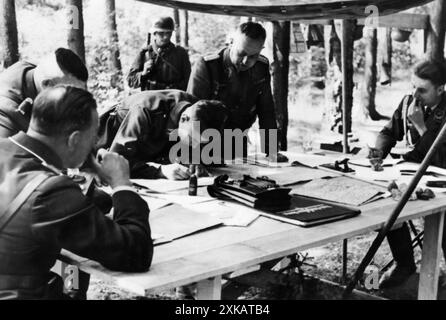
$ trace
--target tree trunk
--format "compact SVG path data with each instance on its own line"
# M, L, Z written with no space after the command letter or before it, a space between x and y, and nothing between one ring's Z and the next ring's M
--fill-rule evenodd
M273 21L273 54L274 60L272 64L272 82L273 96L275 105L278 124L278 137L280 150L285 151L287 150L288 109L288 91L289 69L290 39L290 21L281 22Z
M333 23L331 26L327 26L324 28L325 36L324 35L325 42L327 66L325 97L325 104L324 119L331 131L336 131L342 123L342 84L341 61L341 43Z
M178 46L181 42L181 32L180 21L180 17L179 10L175 8L174 10L173 8L173 13L175 25L175 35L176 43Z
M68 18L67 16L69 26L67 43L69 48L77 54L82 60L85 64L85 49L84 32L83 9L83 5L82 0L67 0L68 10Z
M110 68L118 73L122 73L122 65L120 59L119 39L118 35L116 19L116 11L115 0L105 0L106 18L106 25L108 37L108 41L110 50Z
M380 81L381 85L391 84L392 80L392 37L391 39L392 28L386 28L383 37L382 41L379 41L381 54L380 53L381 61L381 67L380 74L381 72Z
M1 64L5 69L19 60L17 26L15 8L15 0L2 0L0 4L0 66Z
M444 0L437 0L431 5L430 12L430 21L428 33L427 44L427 56L432 59L440 60L444 59L445 33L446 25L446 4Z
M188 24L188 11L186 10L181 10L181 14L182 16L180 22L182 22L181 31L181 45L185 48L187 49L189 47L189 43Z
M354 40L354 36L356 28L356 20L341 20L341 26L342 34L341 41L342 63L341 61L343 78L342 82L343 84L342 95L343 99L342 110L342 131L344 135L344 152L347 153L349 152L347 137L347 133L351 132L352 122L353 91L354 85L353 79L354 71L353 62Z
M376 108L375 99L376 95L377 73L377 59L378 47L377 28L365 27L364 31L365 37L366 46L365 51L365 63L364 82L362 86L361 94L362 98L362 104L363 112L366 118L369 118L375 121L381 120L386 118L377 112Z

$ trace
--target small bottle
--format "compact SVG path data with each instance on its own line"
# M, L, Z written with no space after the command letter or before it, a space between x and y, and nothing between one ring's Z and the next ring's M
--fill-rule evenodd
M196 172L196 165L191 165L190 168L191 176L190 174L189 183L189 196L197 196L197 190L198 184Z

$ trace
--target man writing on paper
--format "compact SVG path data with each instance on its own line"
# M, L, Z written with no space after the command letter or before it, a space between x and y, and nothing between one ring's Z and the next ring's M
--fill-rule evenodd
M221 134L227 117L227 110L219 101L199 100L191 95L179 90L158 90L156 91L145 91L126 98L120 105L113 107L101 116L98 148L107 148L122 155L129 160L132 178L153 179L166 178L172 180L184 180L189 179L191 173L187 167L169 158L171 148L179 142L190 148L198 148L207 141L200 135L207 129L215 129ZM177 133L178 137L173 140L171 135ZM199 122L200 133L196 126Z
M8 139L0 138L0 246L0 299L65 299L62 279L50 272L62 248L79 255L97 261L107 268L120 271L139 272L148 270L152 260L153 247L148 219L149 210L145 201L133 190L129 177L128 162L121 156L100 149L98 158L92 161L93 167L100 178L112 187L114 214L112 220L105 216L90 198L84 196L79 186L67 177L60 174L62 169L80 167L94 147L98 128L98 117L95 100L87 91L72 87L57 87L41 92L34 104L28 133L21 132Z
M444 89L446 81L446 67L444 61L436 61L428 60L420 63L415 68L412 80L414 90L413 95L406 96L399 105L391 120L380 133L376 142L376 149L383 151L383 159L387 156L398 140L402 141L404 137L409 144L413 145L413 149L402 157L406 160L414 162L422 162L446 120L446 95ZM396 263L393 268L384 274L380 281L380 288L390 287L403 283L416 269L408 226L405 222L402 227L389 232L387 239ZM446 168L446 141L442 141L438 150L433 157L431 164L439 167ZM443 250L446 255L446 236L444 236L442 244Z

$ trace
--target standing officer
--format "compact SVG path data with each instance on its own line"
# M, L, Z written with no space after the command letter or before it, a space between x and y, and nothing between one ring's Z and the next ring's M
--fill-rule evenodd
M402 157L406 160L414 162L422 162L446 120L446 95L444 89L446 82L446 65L442 62L428 60L420 63L415 68L412 80L415 94L404 97L389 123L381 131L376 142L376 148L382 151L384 159L399 140L406 139L414 148ZM380 281L380 288L390 287L403 283L416 269L408 226L404 223L402 227L389 232L387 239L396 263L393 268L384 274ZM446 168L446 141L442 141L439 148L432 159L431 164L439 167ZM446 233L442 242L443 251L446 255Z
M21 61L16 63L0 74L0 137L9 137L21 131L26 131L28 128L31 112L33 100L38 94L46 88L52 87L58 84L62 84L69 85L81 88L86 88L86 83L88 79L88 72L84 64L78 56L69 49L60 48L46 57L37 65L25 61Z
M87 91L72 87L57 87L43 91L37 98L34 105L28 133L21 132L8 139L0 138L0 235L0 299L62 299L63 283L61 279L50 272L61 250L65 249L82 256L99 262L107 268L120 271L135 272L147 271L152 261L153 246L148 218L149 210L146 203L133 189L129 177L129 163L121 156L101 149L93 163L95 171L103 181L109 184L113 190L113 221L97 208L93 200L84 196L79 186L66 176L60 175L61 169L79 167L90 153L96 141L98 126L98 115L94 98Z
M259 23L247 22L238 26L231 44L215 53L200 58L194 66L188 85L187 92L201 99L211 99L221 101L230 111L230 117L226 125L226 129L239 129L243 131L250 128L258 116L260 129L271 130L277 130L275 108L270 85L271 78L268 59L260 54L266 39L266 31ZM266 139L266 144L262 146L262 152L267 153L269 148L268 139ZM270 137L267 131L266 137Z
M136 89L140 87L142 91L149 90L173 89L186 90L187 85L191 71L191 67L187 51L182 46L174 45L171 41L172 33L174 30L174 22L172 18L168 17L163 17L155 21L150 32L147 46L139 53L131 67L130 71L127 78L129 86ZM153 39L150 38L153 34Z

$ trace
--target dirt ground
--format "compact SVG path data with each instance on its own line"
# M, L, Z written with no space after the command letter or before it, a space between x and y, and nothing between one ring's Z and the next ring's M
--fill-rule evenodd
M290 91L297 91L294 100L290 101L289 114L290 119L289 136L289 148L297 148L302 147L302 141L307 140L319 141L327 137L333 137L332 133L323 132L323 91L312 87L309 81L297 90L291 86ZM301 253L308 256L302 269L306 274L319 278L342 284L342 243L338 242ZM105 283L93 277L88 294L88 299L106 300L113 299L177 299L173 290L165 292L145 298L136 296ZM381 121L375 122L364 119L361 109L357 102L359 98L359 87L355 91L355 104L353 110L353 131L362 146L373 145L376 135L387 121ZM391 87L378 87L377 101L378 111L385 115L391 116L403 95L410 91L410 82L400 80L394 82ZM348 243L348 251L347 278L351 277L371 244L377 233L371 233L350 239ZM269 299L300 299L304 297L293 287L297 284L289 283L287 292L273 288L266 289L248 288L237 298L242 300ZM413 276L405 285L395 290L385 292L377 291L370 293L376 296L395 299L416 299L417 276ZM311 292L303 296L307 299L340 299L340 289L325 284L316 286L310 279L308 287ZM373 264L379 268L383 267L391 257L386 240L375 257ZM416 248L415 254L418 265L420 260L420 249ZM422 229L423 221L414 221L418 229ZM442 274L445 275L446 269L443 260L442 265ZM407 75L401 75L400 79L408 79ZM354 80L360 83L361 77ZM446 298L444 291L441 296Z

